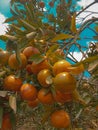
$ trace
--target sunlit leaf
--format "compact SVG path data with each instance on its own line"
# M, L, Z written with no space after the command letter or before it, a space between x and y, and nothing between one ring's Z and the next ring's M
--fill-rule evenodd
M94 55L96 56L92 56L87 58L86 59L75 64L72 66L77 66L81 64L83 64L85 68L86 64L91 64L89 63L93 62L98 59L98 55Z
M46 56L48 56L54 53L59 47L59 46L60 45L56 44L52 46L51 46L47 52L46 51Z
M0 91L0 96L2 97L6 97L7 93L7 91Z
M73 33L77 33L76 24L76 14L74 12L74 16L73 14L71 22L71 27L70 28Z
M52 40L51 42L55 42L59 40L62 40L67 39L74 38L72 35L68 34L60 33L62 34L57 34Z
M98 32L98 26L95 26L95 31Z
M80 66L72 67L74 66L68 67L69 72L72 74L73 74L77 75L82 73L82 71L83 73L85 69L83 64L78 65Z
M11 108L12 108L15 113L16 113L17 108L16 101L16 97L11 95L9 97L9 104Z

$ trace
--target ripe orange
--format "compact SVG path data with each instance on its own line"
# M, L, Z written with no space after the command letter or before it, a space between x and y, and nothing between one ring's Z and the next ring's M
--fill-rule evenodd
M27 64L26 67L26 72L27 70L28 74L32 74L32 71L31 67L32 65L31 64Z
M20 89L20 92L22 99L27 100L35 100L37 96L37 91L36 87L28 83L26 83L22 85Z
M53 96L51 92L49 92L51 91L47 92L47 89L43 88L39 90L38 94L38 98L41 103L46 104L53 104L54 102Z
M10 114L9 113L5 113L3 116L2 125L0 129L1 130L12 130L12 124L10 118Z
M37 64L34 62L33 62L31 67L32 69L33 74L38 74L41 70L45 69L49 69L50 68L49 64L47 60L45 60Z
M39 103L39 99L37 97L36 99L31 101L27 101L28 105L28 106L33 108L37 107Z
M56 111L55 111L51 114L50 119L52 126L53 126L57 128L67 128L70 124L70 119L69 115L66 111L62 110L58 110Z
M44 69L42 70L38 73L37 78L40 84L44 87L48 87L49 85L46 80L47 80L48 77L51 76L51 73L49 69Z
M63 72L61 73L60 73L55 76L53 81L55 89L61 91L61 92L70 93L74 91L76 87L76 80L72 75L67 72Z
M16 75L11 75L7 76L4 80L4 87L6 90L15 91L19 91L22 84L22 80L20 78L16 77L14 76Z
M59 60L61 61L57 61L53 66L53 71L54 75L56 75L62 72L68 72L68 67L72 65L71 64L65 60Z
M10 55L8 62L9 65L11 69L18 69L25 68L27 64L27 60L26 56L22 53L20 53L21 65L19 63L16 57L16 54L14 54Z
M2 50L1 52L0 50L0 64L4 65L8 63L8 58L9 60L10 53L7 51Z
M23 54L28 58L33 55L36 54L40 53L38 49L32 46L30 46L26 47L23 51Z
M60 103L64 103L72 101L72 94L70 93L65 93L58 91L57 90L55 96L54 94L54 99L55 101Z

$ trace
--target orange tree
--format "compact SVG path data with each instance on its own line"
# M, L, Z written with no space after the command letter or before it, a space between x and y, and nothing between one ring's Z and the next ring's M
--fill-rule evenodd
M41 122L40 126L36 125L41 128L47 122L53 127L58 129L63 128L70 129L77 128L81 122L77 123L77 120L81 118L86 118L81 116L86 108L92 103L92 106L96 108L98 104L97 101L97 88L96 88L98 72L98 47L97 42L90 42L88 49L84 51L85 46L79 44L78 41L81 40L80 36L82 31L93 23L96 23L95 28L91 29L95 32L94 40L98 39L98 22L97 24L98 18L89 19L82 24L77 28L76 23L76 19L81 12L85 11L85 8L77 14L72 3L72 0L67 1L63 0L56 2L56 0L50 1L46 4L44 1L30 0L10 0L12 17L5 20L5 22L9 23L9 28L5 35L0 36L1 39L6 42L6 51L0 49L0 92L0 129L15 129L15 115L22 111L25 108L29 113L29 107L34 108L36 107L40 116L41 114ZM74 57L73 53L77 48L82 55L80 62ZM91 74L91 78L88 79L84 76L86 70ZM98 3L95 0L91 5ZM53 8L55 14L51 12Z

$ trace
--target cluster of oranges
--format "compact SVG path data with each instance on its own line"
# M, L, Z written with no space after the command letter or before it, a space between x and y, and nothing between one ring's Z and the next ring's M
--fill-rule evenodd
M9 56L6 56L6 60L2 62L2 64L6 64L7 63L11 70L20 70L24 69L27 73L31 75L35 75L38 83L39 83L40 87L40 89L37 88L35 84L36 83L23 81L22 80L21 78L16 76L13 74L7 75L4 79L4 81L3 86L5 90L17 92L19 93L22 99L23 100L27 101L27 104L31 107L35 107L39 105L40 103L44 105L52 105L56 103L64 104L64 103L72 101L74 97L73 94L76 89L76 80L74 76L74 74L78 74L82 72L84 70L83 66L76 67L72 67L72 65L67 61L63 59L55 62L53 65L50 65L49 60L44 55L44 60L43 60L39 63L37 63L29 61L30 57L36 54L40 54L40 51L36 48L32 46L28 46L20 53L20 57L21 61L20 64L15 53L12 54L6 53ZM65 128L69 126L70 124L70 119L69 115L66 111L62 110L56 110L50 115L51 123L54 127L59 128ZM1 51L0 53L4 53L5 55L4 51ZM61 55L60 50L56 52L60 53ZM60 118L62 119L60 122Z

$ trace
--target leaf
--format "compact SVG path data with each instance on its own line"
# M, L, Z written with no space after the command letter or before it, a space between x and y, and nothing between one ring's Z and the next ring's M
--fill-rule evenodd
M98 26L95 26L95 31L98 32Z
M94 70L98 68L98 60L97 60L93 61L93 62L89 64L88 70L89 72L93 72Z
M31 31L35 30L35 27L30 24L25 20L21 19L18 19L19 24L23 27Z
M16 105L16 97L11 95L9 97L9 104L11 108L12 108L15 113L16 113L17 106Z
M92 37L96 40L98 40L98 36L94 36Z
M62 40L67 39L74 38L74 36L68 34L60 33L62 34L57 34L52 40L51 42L55 42L59 40Z
M20 55L20 51L19 44L18 45L15 41L16 45L16 49L15 50L16 54L16 58L20 66L22 65L22 63Z
M29 61L32 61L36 63L37 64L41 62L45 59L41 54L35 54L29 58Z
M16 130L16 120L15 113L13 112L10 113L10 118L13 130Z
M2 123L3 113L3 107L0 106L0 129L2 127Z
M88 105L86 103L82 98L78 91L79 90L74 90L72 94L73 98L73 100L80 102L81 104L85 106L86 105Z
M0 96L2 97L6 97L7 93L7 91L0 91Z
M17 19L15 18L17 17L12 16L14 17L8 18L4 21L6 23L11 22Z
M72 67L74 66L68 67L69 72L72 74L73 74L77 75L82 73L85 69L84 70L84 65L82 64L78 65L80 66Z
M71 27L70 28L73 33L77 33L76 24L76 13L74 13L74 15L72 17L71 23Z
M51 46L47 52L46 51L46 55L47 57L55 52L59 47L59 45L57 44L52 46Z
M85 67L88 62L89 65L92 61L93 62L98 59L98 55L94 55L96 56L92 56L87 58L86 59L75 64L72 66L77 66L81 64L85 65L83 66Z

